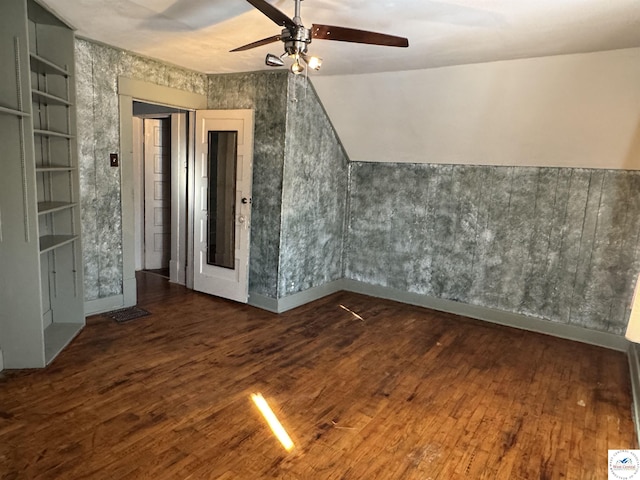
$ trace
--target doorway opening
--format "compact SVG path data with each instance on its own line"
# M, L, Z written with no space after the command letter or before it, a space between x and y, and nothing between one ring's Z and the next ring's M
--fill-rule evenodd
M143 148L140 141L134 142L134 122L142 122L146 115L161 117L169 115L171 128L170 193L171 200L169 280L186 287L246 303L248 298L248 255L251 207L251 190L253 146L253 110L229 110L213 111L207 110L207 95L193 93L120 76L118 80L120 123L122 234L122 307L136 306L136 248L140 252L140 239L136 244L136 233L142 239L142 221L135 218L136 205L142 205L139 197L145 190L139 186L142 176L137 177L133 155L134 150ZM196 131L238 131L237 149L236 199L234 209L234 239L241 239L236 247L235 268L216 267L234 275L233 279L213 279L218 272L212 272L201 247L206 244L208 202L202 201L208 197L209 142L198 143ZM198 275L221 288L217 290L197 288L194 278ZM151 112L137 110L142 107L155 109ZM142 208L138 207L140 220L144 217ZM134 114L134 103L146 104L137 106ZM234 125L222 125L230 120ZM196 122L196 114L200 114L200 120ZM229 292L225 289L231 286L235 287ZM137 265L142 270L142 261ZM142 252L137 257L142 260Z
M175 282L184 284L186 263L178 261L177 252L183 250L187 242L186 229L173 224L182 222L187 211L175 211L185 207L186 190L180 188L181 169L186 169L187 159L189 111L182 109L133 100L133 119L134 212L135 270L153 273L170 279Z
M136 186L133 156L134 146L133 136L134 102L144 103L163 109L173 108L179 110L183 116L171 117L171 128L189 132L184 137L184 141L172 142L171 149L179 148L184 153L171 157L189 159L191 166L194 158L193 147L195 110L207 109L207 95L200 93L196 93L125 77L118 76L118 91L120 126L121 177L122 253L122 293L120 300L122 307L134 306L137 302L136 273L136 250L135 231L140 222L136 222L134 215L136 207L135 192L140 193L140 188ZM171 242L170 281L192 288L193 278L186 260L193 258L192 243L189 239L193 230L193 223L189 214L192 194L188 188L187 161L183 162L171 161L171 192L172 196L171 219Z

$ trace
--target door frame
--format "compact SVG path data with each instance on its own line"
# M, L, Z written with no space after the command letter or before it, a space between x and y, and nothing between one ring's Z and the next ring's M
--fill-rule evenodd
M207 108L207 98L205 94L199 94L162 86L147 82L123 77L118 77L118 86L120 127L120 171L121 193L122 255L122 261L123 269L122 273L123 291L121 299L112 299L111 303L115 302L124 307L134 306L137 302L135 271L135 221L134 214L133 147L133 101L137 100L192 111ZM182 175L181 189L183 184L186 192L187 175ZM192 157L192 146L189 146L188 158Z

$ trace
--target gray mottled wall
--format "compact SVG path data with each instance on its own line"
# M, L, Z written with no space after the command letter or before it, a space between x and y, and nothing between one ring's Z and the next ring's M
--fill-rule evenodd
M617 334L624 332L635 277L640 267L638 236L640 232L640 172L547 168L358 163L351 165L349 222L345 272L346 277L368 283L506 311Z
M122 294L122 229L120 203L120 169L109 167L109 153L118 152L120 147L117 78L123 76L200 94L207 94L207 76L168 65L100 44L78 39L76 43L77 106L79 159L82 214L85 300L93 300Z
M249 278L249 292L273 298L281 298L341 278L347 185L347 158L311 84L306 89L302 78L294 77L285 71L210 76L209 84L209 109L253 108L255 114L252 221Z
M277 299L282 191L286 122L287 96L287 71L282 71L238 74L215 75L209 76L209 109L254 109L255 120L254 135L254 156L252 198L253 198L249 275L249 292Z
M157 62L106 46L78 39L76 45L78 132L86 300L92 300L122 294L120 171L109 167L108 154L119 150L117 78L121 75L209 96L209 108L253 108L255 113L252 232L249 291L277 299L344 277L355 280L618 334L624 331L635 276L640 268L638 241L640 230L640 172L570 169L362 163L349 163L312 88L305 91L300 79L290 79L287 71L207 76Z
M290 99L287 115L285 156L282 203L282 223L280 255L280 266L278 296L283 297L342 278L343 239L344 235L347 195L348 159L324 110L311 84L306 82L304 78L291 75L289 83Z

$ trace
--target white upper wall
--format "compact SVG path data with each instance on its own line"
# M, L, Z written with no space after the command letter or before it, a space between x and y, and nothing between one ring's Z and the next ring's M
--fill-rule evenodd
M314 77L313 83L352 161L436 163L630 169L640 170L640 47L611 51L524 59L400 72L354 75Z

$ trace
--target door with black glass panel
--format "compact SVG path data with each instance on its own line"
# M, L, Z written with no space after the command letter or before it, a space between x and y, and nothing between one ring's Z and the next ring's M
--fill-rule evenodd
M194 201L194 289L200 291L245 303L248 299L248 269L251 219L251 194L253 135L253 110L218 110L212 111L196 111L196 119Z

